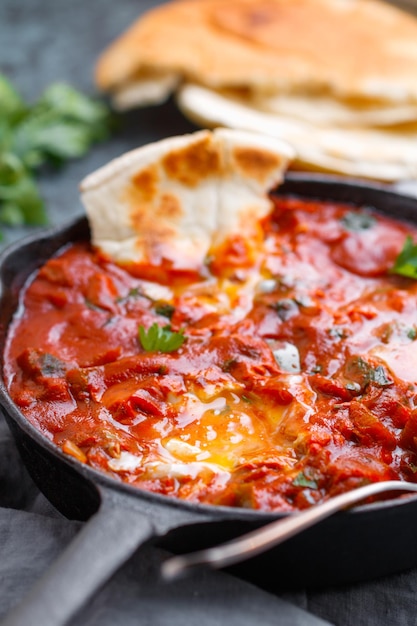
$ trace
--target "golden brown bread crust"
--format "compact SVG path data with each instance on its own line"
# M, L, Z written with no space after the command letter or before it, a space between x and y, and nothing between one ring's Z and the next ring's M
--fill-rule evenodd
M379 0L228 0L178 0L160 6L144 15L103 53L96 67L96 81L101 89L110 91L139 77L178 74L181 78L216 88L243 86L262 91L292 91L332 93L343 98L351 97L389 101L417 101L417 18Z
M265 113L251 106L234 100L206 87L186 84L177 93L177 104L186 116L201 126L213 127L220 126L250 130L284 140L294 147L297 154L290 167L318 171L323 171L389 182L410 178L417 178L417 123L382 128L364 127L353 127L345 128L332 125L315 125L292 118ZM315 106L314 99L310 98L310 106Z
M246 233L253 238L253 225L273 207L267 192L281 182L290 160L294 155L293 150L281 141L252 133L227 129L218 129L211 132L206 130L187 135L172 137L136 149L111 162L82 181L81 186L82 197L89 220L93 244L105 255L132 268L169 263L173 269L200 271L210 247L222 241L231 232Z

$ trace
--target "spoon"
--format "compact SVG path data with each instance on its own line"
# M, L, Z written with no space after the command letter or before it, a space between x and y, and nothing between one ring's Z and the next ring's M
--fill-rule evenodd
M338 495L320 504L290 516L280 519L232 540L211 548L169 558L161 565L161 576L166 581L173 581L183 576L197 566L205 565L216 569L237 563L261 553L271 547L279 544L337 512L353 505L371 496L392 491L417 492L417 484L401 481L383 481L372 483Z

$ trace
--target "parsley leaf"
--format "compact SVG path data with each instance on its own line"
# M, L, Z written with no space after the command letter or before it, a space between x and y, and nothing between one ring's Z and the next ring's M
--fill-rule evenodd
M305 487L313 489L318 489L318 486L317 481L309 478L302 472L300 472L293 480L293 485L296 486Z
M417 279L417 245L414 244L412 238L409 234L405 240L403 248L397 257L390 271L393 274L398 274L410 278Z
M392 385L393 381L387 374L382 364L375 367L361 357L354 356L347 361L345 371L346 378L350 380L350 384L353 385L357 383L363 390L368 384L372 383L377 386L384 387ZM351 387L351 390L359 390L355 387Z
M37 188L35 176L40 167L46 164L61 165L67 160L82 157L94 142L102 140L107 137L110 127L110 112L104 104L93 100L65 84L54 84L47 88L36 103L32 105L26 104L5 76L0 74L0 223L10 226L31 225L42 225L48 223L43 201Z
M388 377L383 366L380 365L375 368L370 370L370 381L375 383L377 385L383 387L392 385L394 381Z
M369 214L365 212L356 212L352 211L346 213L341 219L342 224L345 229L352 231L357 231L366 230L372 227L375 223L375 218Z
M153 323L147 331L144 326L140 325L138 331L139 340L144 350L148 351L171 352L177 350L184 342L186 338L184 335L182 330L179 332L173 332L169 326L160 327L157 323Z
M416 328L412 327L408 329L406 334L408 338L414 341L417 337L417 332Z
M288 299L283 299L273 303L271 306L277 313L279 318L283 321L287 321L288 320L299 313L299 309L297 303L293 299L287 298Z

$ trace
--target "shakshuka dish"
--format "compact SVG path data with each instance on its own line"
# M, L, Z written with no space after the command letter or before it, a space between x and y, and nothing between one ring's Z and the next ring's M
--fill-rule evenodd
M181 145L163 144L156 156L142 151L124 167L119 162L84 183L82 190L92 229L92 241L69 243L32 275L22 291L20 305L9 330L5 356L5 379L10 395L26 418L67 455L138 488L194 502L271 511L301 510L365 483L395 479L417 481L417 227L384 215L374 207L269 193L266 188L277 182L290 153L243 134L204 131L187 137ZM105 238L103 203L118 206L118 219L125 224L123 237L112 226ZM224 226L212 229L210 239L196 238L197 220L206 221L210 207ZM238 194L239 179L225 191L232 170L248 182L250 214ZM176 229L191 239L181 264ZM205 184L206 209L196 212L194 201ZM191 182L185 176L191 166L202 175ZM146 209L150 225L143 238ZM131 250L124 258L120 250Z

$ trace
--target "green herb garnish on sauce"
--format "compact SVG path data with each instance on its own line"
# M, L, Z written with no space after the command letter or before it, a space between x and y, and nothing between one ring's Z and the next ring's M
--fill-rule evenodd
M396 274L415 279L417 279L417 245L413 243L412 236L408 235L405 240L403 248L397 257L390 271L391 274Z
M157 323L153 323L147 331L142 325L139 326L138 333L139 340L143 349L147 351L172 352L182 346L186 338L183 333L183 331L175 332L171 330L170 326L165 326L161 327Z
M305 487L313 489L317 489L318 485L316 481L308 478L303 472L301 472L294 478L293 483L293 485L296 486Z

